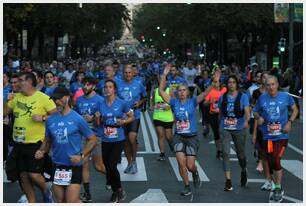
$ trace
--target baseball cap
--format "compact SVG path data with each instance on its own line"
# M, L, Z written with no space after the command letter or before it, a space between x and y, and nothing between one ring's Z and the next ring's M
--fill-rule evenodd
M65 96L69 96L71 95L69 90L67 88L59 86L60 87L56 87L51 97L53 100L60 99Z

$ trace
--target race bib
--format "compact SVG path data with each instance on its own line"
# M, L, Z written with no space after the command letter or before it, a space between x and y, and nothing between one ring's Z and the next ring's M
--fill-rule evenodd
M54 176L54 178L53 183L57 185L66 186L70 185L71 180L72 176L72 171L71 169L67 171L65 169L59 170L61 169L56 169Z
M267 125L268 133L268 135L274 136L282 134L281 133L282 128L280 123L271 123Z
M237 118L232 118L226 117L224 120L225 129L232 130L236 130L237 128Z
M219 111L218 102L215 102L211 104L211 112L213 112L218 113Z
M24 127L15 127L14 132L14 141L19 143L23 143L25 142L25 138L26 130Z
M179 134L185 133L189 133L191 132L190 129L190 122L188 121L176 121L176 126L178 135Z
M113 127L105 127L104 129L104 133L107 138L113 138L111 139L115 138L118 138L118 132L117 128Z

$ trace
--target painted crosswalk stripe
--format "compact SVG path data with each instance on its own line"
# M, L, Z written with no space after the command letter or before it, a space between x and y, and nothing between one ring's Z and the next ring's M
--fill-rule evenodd
M284 195L283 198L295 203L301 203L304 201L298 200L298 199L287 196Z
M295 151L296 152L302 155L303 155L303 151L299 149L293 145L289 143L288 142L288 147Z
M153 141L154 151L159 153L160 152L158 144L158 138L154 127L150 117L148 113L148 112L147 110L144 114L146 118L147 123L149 128L150 133Z
M130 203L168 203L168 201L165 195L161 189L148 189L147 191L131 201Z
M301 161L297 160L281 160L281 164L283 168L284 168L294 175L295 176L302 180L303 180L303 163Z
M145 147L146 152L152 152L152 151L149 138L148 131L147 131L144 119L145 118L143 114L144 113L141 113L140 124L140 125L142 132L144 141Z
M208 143L209 144L215 144L215 141L213 140ZM229 143L232 145L234 145L234 142L232 141Z
M231 147L230 149L230 154L232 155L236 155L236 153Z
M135 174L126 174L123 172L127 166L127 161L126 157L122 157L121 164L118 164L117 167L119 171L120 175L121 181L147 181L147 176L144 162L144 158L142 157L136 157L136 161L138 169L138 172Z
M251 183L263 183L267 180L263 179L249 179L248 177L248 182Z
M175 157L168 157L169 160L173 170L174 170L176 176L178 180L178 181L182 181L182 179L179 173L179 170L177 161ZM205 173L202 168L199 164L197 160L196 163L196 164L201 181L209 182L210 181L206 174ZM192 173L188 172L188 176L189 180L193 181L192 180Z

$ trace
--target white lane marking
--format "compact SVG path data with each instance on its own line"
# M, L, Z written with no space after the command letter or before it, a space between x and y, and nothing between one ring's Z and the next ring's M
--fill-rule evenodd
M281 160L281 164L283 168L284 168L294 175L295 176L302 180L303 180L303 163L301 161L297 160Z
M129 203L168 203L168 201L165 195L161 189L148 189L147 191L136 198Z
M236 153L231 147L230 149L230 154L232 155L236 155Z
M144 118L145 118L143 114L144 113L141 113L141 117L140 119L141 123L140 124L143 136L145 147L146 152L152 152L152 151L149 138L148 132L146 128Z
M296 203L302 203L303 201L297 199L287 196L284 195L283 198Z
M299 149L293 145L289 143L288 142L288 147L295 151L296 152L302 155L303 155L303 151Z
M238 161L238 158L229 158L230 161Z
M251 183L263 183L267 180L263 179L248 179L248 182Z
M144 158L142 157L136 157L136 161L138 169L138 172L135 174L126 174L123 172L127 166L127 161L126 157L122 157L121 164L118 164L117 167L119 171L120 175L121 181L147 181L147 176L144 162Z
M146 111L145 114L146 120L148 124L149 130L150 131L153 142L154 150L156 152L160 152L158 144L158 138L156 132L155 127L154 127L150 117L148 113L148 111Z
M182 179L179 173L179 170L177 161L175 157L168 157L168 158L173 169L178 180L178 181L182 181ZM196 163L197 168L201 181L209 182L210 181L206 174L205 173L202 168L199 164L197 160ZM192 173L188 172L188 177L191 182L192 180Z
M208 143L209 144L215 144L215 141L213 140ZM230 143L232 144L230 145L234 145L234 142L232 140Z
M160 154L160 152L152 151L149 152L145 151L137 151L137 154Z

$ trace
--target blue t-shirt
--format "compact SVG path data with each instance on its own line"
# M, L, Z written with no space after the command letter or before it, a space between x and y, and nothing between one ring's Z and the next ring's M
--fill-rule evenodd
M168 75L170 76L167 76L167 87L168 87L173 90L177 90L176 89L179 84L187 84L187 82L184 78L180 76L176 76L175 79L172 75Z
M83 85L78 82L75 82L71 84L70 89L71 93L73 94L80 89L82 89Z
M118 97L125 101L126 102L128 107L131 108L133 108L134 103L138 101L147 95L144 86L137 81L133 80L133 81L129 83L125 81L122 81L117 84L118 88ZM140 109L138 108L136 109L134 109L134 113L135 119L140 119Z
M51 139L52 145L52 159L55 164L67 166L73 166L77 165L78 166L82 165L82 162L77 164L73 164L70 160L70 156L75 155L79 155L82 150L82 137L88 138L94 135L93 131L89 128L85 120L78 113L73 110L71 110L67 115L63 116L58 113L53 114L47 119L46 124L46 137Z
M41 90L41 91L50 97L52 96L54 91L56 87L43 87Z
M107 80L103 79L99 81L97 85L97 89L98 93L99 93L103 96L105 96L104 88L105 84L105 81ZM116 75L114 78L115 83L116 81L117 87L119 83L119 82L123 80L119 79Z
M104 100L104 98L97 94L88 99L84 95L79 97L76 102L75 109L79 114L83 116L87 114L92 115L93 115L97 112L95 111L99 111L99 106ZM103 134L103 130L99 126L98 128L94 126L94 120L91 122L87 122L89 127L95 132L96 136L101 138ZM85 120L85 117L84 118Z
M121 141L125 139L124 131L122 127L116 127L117 119L124 119L125 115L129 110L129 108L124 100L121 100L121 99L117 97L114 101L111 106L107 105L106 100L107 102L106 97L99 106L99 110L101 114L101 118L102 126L101 124L102 132L102 142L116 142Z
M12 88L10 84L6 85L8 86L3 87L3 101L7 101L8 99L9 92L10 94L12 92Z
M262 94L259 98L254 108L253 107L253 112L258 112L260 116L265 120L261 128L265 140L270 139L273 141L276 141L282 139L288 139L288 134L284 134L282 131L288 121L288 107L292 107L295 103L293 98L286 92L278 92L277 96L273 97L266 93Z
M186 136L190 136L197 135L197 126L196 115L197 99L198 98L194 97L193 98L189 98L185 103L182 103L179 99L175 98L171 98L170 101L170 105L172 109L175 118L176 124L175 133L178 134Z
M220 127L224 129L231 130L239 130L243 129L245 121L245 117L238 118L235 116L234 109L234 104L237 96L233 97L228 94L227 97L228 101L227 106L227 113L228 117L224 117L221 111L221 115L222 114L220 123ZM243 110L244 110L245 107L249 106L249 101L248 96L244 93L242 93L240 100L240 109ZM220 97L219 100L218 104L219 108L222 108L222 103L224 95Z

